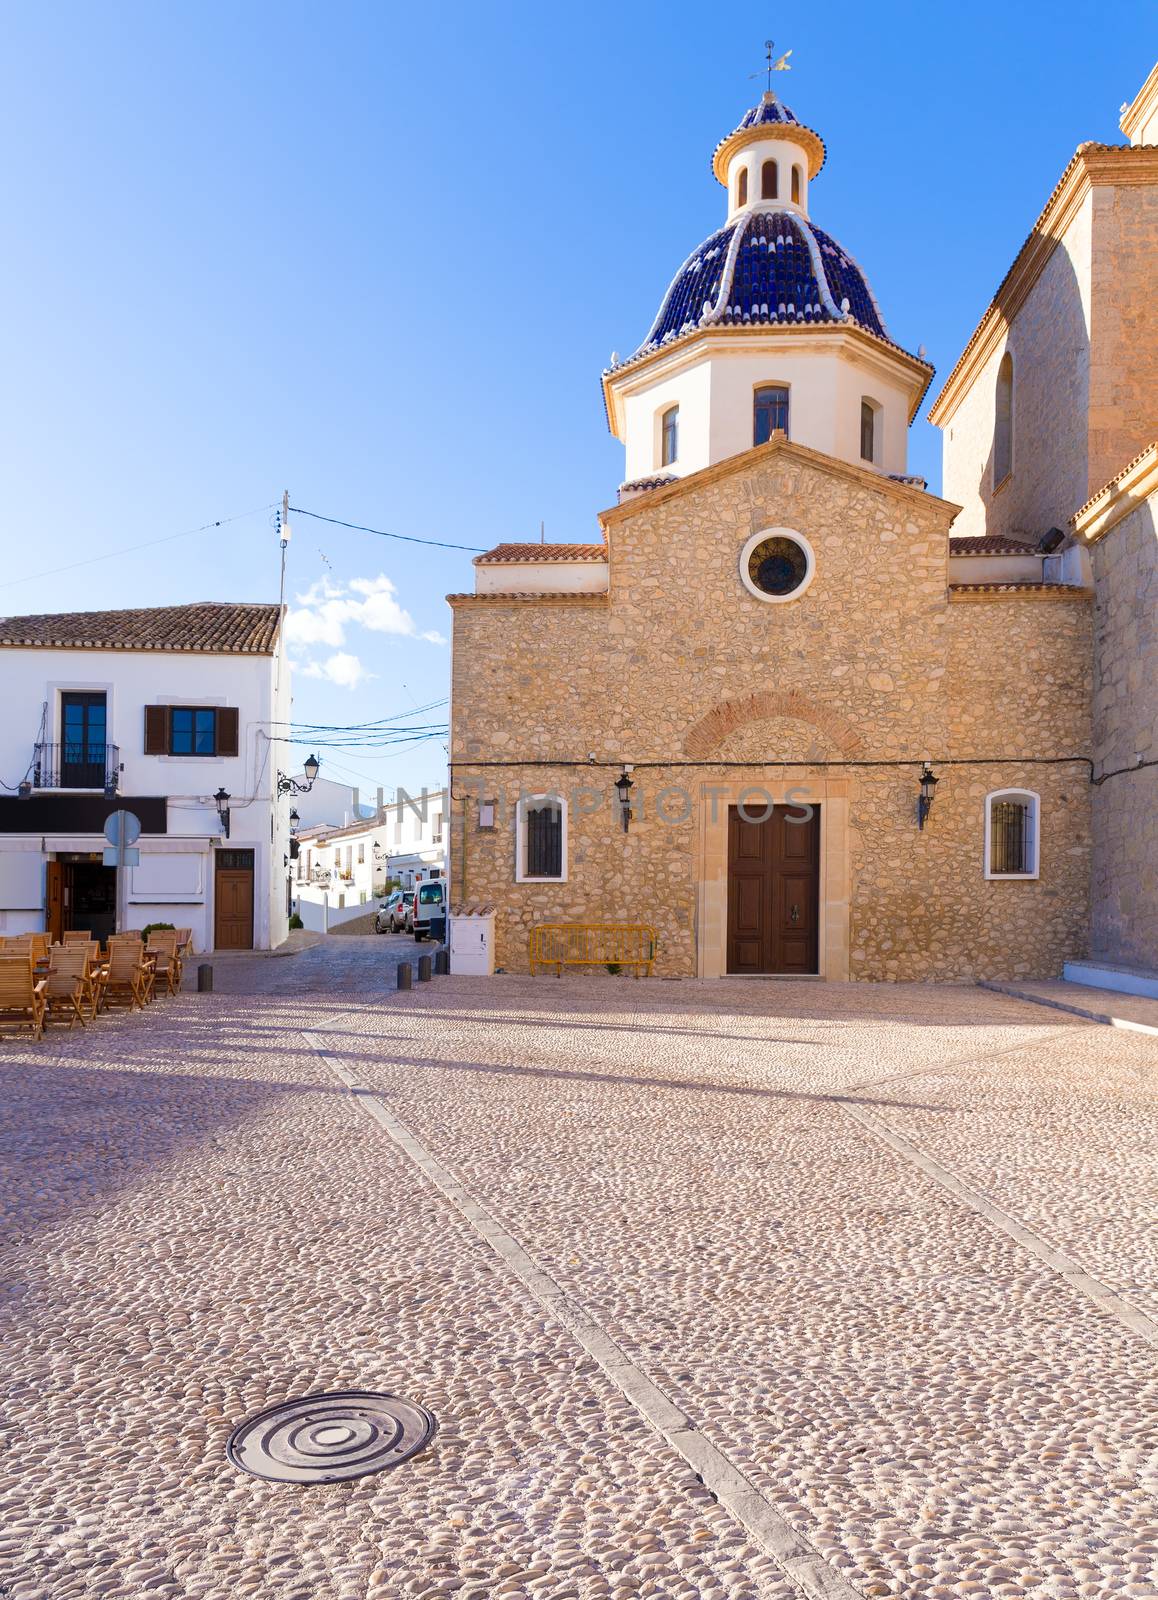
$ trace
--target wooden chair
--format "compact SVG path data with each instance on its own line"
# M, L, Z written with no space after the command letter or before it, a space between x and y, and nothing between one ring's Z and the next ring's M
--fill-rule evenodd
M29 1030L35 1040L43 1037L46 1006L46 980L36 978L30 955L10 954L6 951L0 957L0 1027L6 1026Z
M148 1001L147 971L140 942L112 939L110 943L109 961L103 975L101 998L102 1007L106 1009L112 1004L126 1004L130 1010L143 1008Z
M85 1027L89 1018L85 1013L96 1014L93 989L89 976L90 957L87 947L58 945L51 948L45 993L46 1007L46 1020L52 1020L59 1014L67 1019L70 1030L78 1020Z
M34 961L46 958L51 947L51 934L47 932L33 933L27 936L31 942L31 951Z
M178 936L176 930L159 930L154 932L147 947L147 953L154 957L154 977L155 985L163 986L163 993L174 994L180 990L181 966L178 950Z
M62 945L67 946L80 943L89 943L92 939L91 930L68 930L62 934Z

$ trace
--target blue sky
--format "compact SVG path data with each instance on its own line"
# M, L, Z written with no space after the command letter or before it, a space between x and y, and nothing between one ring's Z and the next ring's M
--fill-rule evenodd
M828 163L810 195L812 215L864 265L894 337L947 372L1077 143L1119 140L1117 109L1137 91L1154 57L1150 4L851 5L835 0L804 15L754 7L728 27L700 4L590 4L585 7L260 3L27 5L0 4L6 47L0 69L3 210L0 462L5 494L0 610L12 613L277 597L277 553L269 509L287 487L294 505L400 533L480 547L508 538L589 539L622 474L622 449L605 431L599 370L643 337L673 270L724 217L724 194L709 174L709 153L759 95L763 38L795 53L777 88L828 144ZM446 694L450 591L471 587L470 555L397 543L295 517L287 591L315 600L296 648L295 716L304 721L349 724L405 711ZM439 781L445 754L432 742L402 753L326 752L327 774L369 787ZM939 487L939 434L921 419L912 429L910 465ZM91 558L226 518L238 520L117 559Z

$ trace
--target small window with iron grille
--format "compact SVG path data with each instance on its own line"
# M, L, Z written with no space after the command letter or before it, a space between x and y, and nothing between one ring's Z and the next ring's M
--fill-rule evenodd
M1039 873L1039 824L1040 800L1035 792L1022 790L1005 790L991 793L985 800L985 877L991 879L1036 879Z
M567 874L566 801L558 795L538 795L521 798L517 811L516 850L516 881L566 881Z

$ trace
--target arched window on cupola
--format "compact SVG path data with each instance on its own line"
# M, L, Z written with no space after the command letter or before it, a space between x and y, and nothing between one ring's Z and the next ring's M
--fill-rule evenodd
M761 199L778 199L778 165L776 161L770 159L763 163L761 171Z
M742 167L738 176L736 204L738 208L746 205L748 200L748 168Z
M860 415L860 453L863 460L873 463L877 462L881 441L878 423L880 408L878 404L867 397L862 397Z
M799 165L793 165L791 175L791 201L797 204L801 203L802 187L802 173Z
M1003 356L998 369L995 402L995 421L993 451L993 486L996 490L1011 475L1013 442L1013 366L1011 354L1007 351Z
M789 392L787 387L775 386L756 388L754 396L754 420L753 443L757 445L768 442L774 432L780 430L787 435L789 430Z
M661 422L661 466L668 466L675 462L678 456L678 440L679 406L669 407L662 415Z

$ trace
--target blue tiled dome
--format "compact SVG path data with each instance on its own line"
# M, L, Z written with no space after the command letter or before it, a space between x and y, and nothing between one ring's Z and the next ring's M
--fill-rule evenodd
M785 104L775 97L766 94L758 105L748 111L734 132L738 132L767 123L798 123L799 119L795 115Z
M796 212L775 210L749 213L710 236L684 263L671 284L644 343L627 360L634 360L693 331L719 326L853 323L882 338L889 338L877 304L861 268L836 241Z

